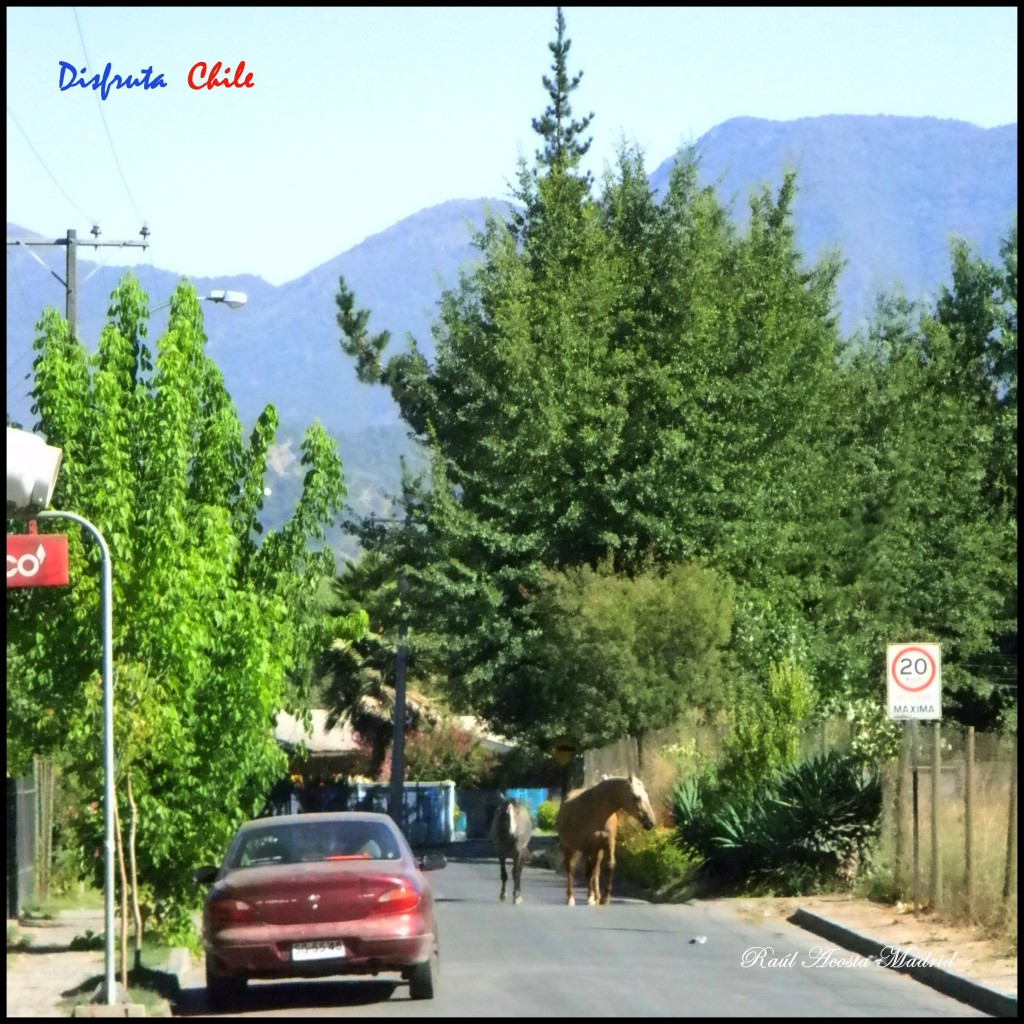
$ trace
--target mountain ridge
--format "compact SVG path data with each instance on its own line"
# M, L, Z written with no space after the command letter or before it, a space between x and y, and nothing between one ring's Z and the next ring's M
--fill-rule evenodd
M848 337L866 324L876 292L901 286L910 299L929 299L949 278L948 246L951 235L965 238L985 259L997 260L999 243L1017 215L1017 124L986 128L951 119L872 115L827 115L782 121L739 116L717 125L695 142L700 185L713 184L739 228L745 226L751 190L767 187L775 193L788 166L798 169L793 214L797 244L809 264L836 248L846 263L838 282L841 332ZM506 217L511 207L507 199L450 199L412 214L280 286L253 274L190 278L200 296L213 287L247 291L249 304L236 312L219 307L204 310L209 353L217 361L246 430L269 401L277 407L281 424L279 439L297 438L314 417L339 441L348 474L373 501L398 487L397 450L412 451L390 395L383 388L360 385L351 362L340 349L334 300L340 275L354 293L358 307L370 309L369 331L390 331L390 353L402 349L411 335L430 359L434 352L431 325L443 287L456 284L460 267L478 256L471 237L484 226L485 209ZM31 369L33 328L45 304L65 309L61 284L65 254L53 248L8 246L8 413L31 427L25 373ZM109 294L125 268L100 266L88 258L89 237L79 239L79 334L93 349L106 318ZM183 275L146 265L134 269L156 308L165 301ZM678 152L658 163L647 179L656 195L663 189ZM8 223L8 238L38 235L31 229ZM166 309L151 318L151 338L162 332ZM45 274L32 256L39 255L52 274ZM378 431L378 441L368 445L368 432ZM359 448L374 449L368 462Z

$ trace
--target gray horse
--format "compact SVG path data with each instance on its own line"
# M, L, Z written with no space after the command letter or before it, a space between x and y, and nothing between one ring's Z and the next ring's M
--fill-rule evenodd
M506 860L512 860L513 894L514 904L522 904L521 877L524 864L528 856L528 846L532 833L532 825L529 811L514 798L502 797L502 801L495 813L492 821L491 834L500 863L501 881L500 901L505 901L508 876L506 868Z

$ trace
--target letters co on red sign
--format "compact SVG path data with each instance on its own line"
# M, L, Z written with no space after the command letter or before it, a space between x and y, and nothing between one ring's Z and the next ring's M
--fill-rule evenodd
M69 581L68 564L68 541L66 535L25 534L21 535L7 535L7 587L67 586Z

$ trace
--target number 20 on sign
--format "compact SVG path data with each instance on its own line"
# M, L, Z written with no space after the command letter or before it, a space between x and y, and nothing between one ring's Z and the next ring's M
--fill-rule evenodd
M890 644L887 649L887 676L888 718L901 720L941 720L941 649L939 644L921 643L917 644Z

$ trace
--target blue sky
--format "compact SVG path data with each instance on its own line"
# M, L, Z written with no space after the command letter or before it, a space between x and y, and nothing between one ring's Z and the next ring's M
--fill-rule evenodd
M540 80L549 71L557 8L78 8L7 7L7 220L54 238L73 228L85 237L96 220L107 239L135 238L145 220L153 243L143 259L163 269L200 276L250 272L276 284L290 280L426 207L454 198L507 197L520 153L532 158L537 142L530 125L548 101ZM585 72L574 98L574 114L595 113L590 169L599 175L622 138L642 146L650 172L684 143L735 116L784 120L829 114L881 114L953 118L988 128L1017 121L1017 8L565 8L571 70ZM167 87L112 90L104 101L92 88L60 88L62 60L90 79L110 63L112 74L162 76ZM186 78L199 61L234 68L243 60L253 88L190 89ZM114 261L129 264L141 250L123 250Z

